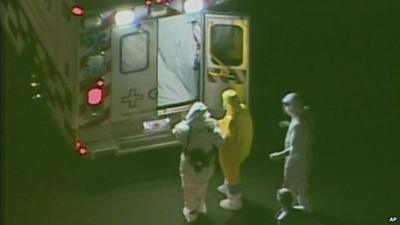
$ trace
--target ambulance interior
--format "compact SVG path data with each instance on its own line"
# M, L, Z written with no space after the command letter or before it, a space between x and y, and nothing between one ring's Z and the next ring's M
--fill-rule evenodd
M204 46L203 39L203 19L201 14L187 14L162 18L158 19L157 82L157 87L158 91L157 100L157 108L162 109L185 105L200 99L201 87L201 83L206 82L201 79L203 51ZM238 26L221 24L212 26L210 39L212 60L213 64L223 67L228 66L240 66L243 59L243 30ZM125 37L122 43L121 71L136 71L145 70L149 65L149 47L148 39L150 34L147 32L143 32Z
M243 60L243 30L239 26L231 25L219 24L211 27L211 48L212 62L217 65L238 66L242 64Z
M199 99L200 64L201 41L202 37L201 30L199 23L199 17L183 15L160 19L158 23L158 66L157 70L158 84L158 94L157 105L161 108L178 105L185 104Z

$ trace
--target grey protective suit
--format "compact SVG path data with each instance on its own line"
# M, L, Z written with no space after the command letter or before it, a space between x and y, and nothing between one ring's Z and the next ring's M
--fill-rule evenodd
M289 153L285 159L283 187L290 189L295 193L299 204L305 207L306 210L310 211L311 209L308 193L309 187L309 177L311 162L312 141L311 122L306 115L308 110L300 102L296 94L292 93L287 95L282 102L289 104L284 108L291 118L290 124L285 139L285 148Z

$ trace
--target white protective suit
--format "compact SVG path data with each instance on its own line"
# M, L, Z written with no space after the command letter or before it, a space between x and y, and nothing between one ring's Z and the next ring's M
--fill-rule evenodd
M309 185L309 177L311 162L311 149L312 141L311 122L309 117L308 107L303 106L297 94L293 93L290 93L283 98L284 111L291 117L291 119L285 140L285 148L283 152L286 157L285 160L284 170L283 187L290 189L295 193L299 204L305 207L306 210L311 211L308 193Z
M193 149L201 149L207 152L214 151L214 146L218 148L222 146L224 141L221 133L216 126L217 123L215 119L211 118L206 106L202 102L197 102L192 105L185 119L176 125L172 131L178 141L184 145L187 145L187 151L191 151ZM198 212L206 213L205 199L209 180L213 174L214 170L214 156L209 165L201 170L201 172L196 172L190 163L188 158L183 152L180 157L180 173L184 198L184 206L183 213L190 223L189 212L194 220ZM191 129L190 138L188 138L189 133L189 129Z

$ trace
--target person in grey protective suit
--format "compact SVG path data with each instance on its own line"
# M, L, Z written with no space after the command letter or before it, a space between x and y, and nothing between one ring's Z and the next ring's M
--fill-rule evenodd
M311 211L311 207L308 194L309 186L309 177L311 161L312 127L309 110L308 107L304 106L298 95L295 93L289 93L283 98L282 102L284 110L291 118L285 140L285 147L283 151L270 153L270 159L274 160L278 160L285 157L283 186L293 191L297 197L298 203L304 207L307 211Z
M183 192L184 203L183 214L187 222L192 222L197 219L199 213L206 213L206 208L205 199L209 180L214 173L215 155L216 151L215 149L222 146L224 142L223 136L217 127L217 121L211 117L205 105L200 102L195 102L191 107L184 120L180 122L173 128L172 132L176 137L179 142L183 144L183 150L180 157L180 173Z

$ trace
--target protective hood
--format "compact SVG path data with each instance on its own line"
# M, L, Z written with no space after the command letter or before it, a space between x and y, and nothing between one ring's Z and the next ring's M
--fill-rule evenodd
M298 94L296 93L289 93L282 99L282 103L285 111L289 116L293 117L297 117L301 115L304 110L304 106Z
M283 103L291 104L292 105L302 105L302 103L298 94L296 93L290 93L286 95L282 100Z
M209 114L207 106L204 103L200 102L195 102L191 107L189 110L189 111L186 116L186 120L191 123L195 122L199 122L207 120L209 117L210 119L210 114Z
M241 108L239 98L236 91L232 89L228 89L224 91L222 95L223 105L227 112L227 114L236 114L240 112Z

